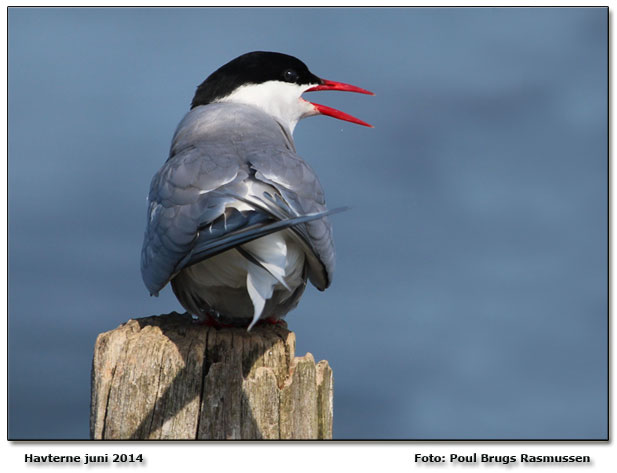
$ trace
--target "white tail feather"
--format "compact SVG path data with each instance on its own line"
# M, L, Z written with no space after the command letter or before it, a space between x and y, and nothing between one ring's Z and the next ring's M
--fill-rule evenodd
M278 281L273 276L263 269L256 266L253 266L248 268L247 281L247 289L254 307L254 314L251 322L246 331L250 331L260 318L267 300L272 296L274 287Z
M280 233L277 233L255 240L244 245L243 248L259 261L259 263L277 279L280 284L284 286L287 290L291 290L285 279L286 273L287 246L283 237Z

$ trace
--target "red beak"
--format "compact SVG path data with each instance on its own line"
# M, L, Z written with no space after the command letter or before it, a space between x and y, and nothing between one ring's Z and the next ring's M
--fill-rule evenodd
M322 84L316 86L306 90L305 92L315 91L330 90L344 91L360 93L369 95L373 95L375 94L365 89L348 84L322 79ZM342 120L373 128L373 126L361 120L350 115L330 107L310 102L314 106L317 111L321 114L333 117Z

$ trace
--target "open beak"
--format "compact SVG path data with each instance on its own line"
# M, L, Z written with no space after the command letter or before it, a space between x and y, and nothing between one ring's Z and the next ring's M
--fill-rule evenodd
M372 92L349 84L322 79L322 83L314 87L308 89L304 92L316 91L331 90L353 92L371 95L375 95ZM342 120L373 128L373 126L361 120L350 115L330 107L310 102L318 113L336 118Z

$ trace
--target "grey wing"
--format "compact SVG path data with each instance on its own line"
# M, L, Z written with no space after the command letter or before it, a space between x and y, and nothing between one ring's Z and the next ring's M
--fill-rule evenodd
M299 180L298 193L285 187L286 181L273 175L268 178L269 173L258 164L255 168L239 162L232 156L208 156L203 149L189 147L172 157L154 177L149 194L148 220L142 252L141 268L144 281L151 294L156 294L183 268L233 247L264 235L290 227L298 241L304 245L309 263L309 278L322 291L329 284L334 256L330 235L330 226L325 216L330 214L322 203L323 193L317 182L317 201L312 205L303 192L309 189ZM245 203L249 210L240 211L231 206L240 202ZM319 236L325 234L331 246L323 244ZM321 258L322 253L332 257L325 263ZM319 234L320 227L327 229Z
M257 179L271 185L277 189L284 200L295 215L312 214L326 211L324 191L315 173L308 164L291 150L281 150L267 154L256 153L249 157ZM323 218L310 221L303 225L305 233L305 239L309 244L316 261L309 259L309 279L318 289L323 290L330 285L335 267L335 252L332 234L332 227L328 218Z
M242 171L233 159L214 159L195 147L188 147L168 160L154 177L151 184L148 200L147 222L141 257L141 271L144 282L151 294L157 294L167 283L177 270L178 262L184 258L194 245L200 224L205 221L212 221L224 213L225 201L205 198L206 194L242 176Z

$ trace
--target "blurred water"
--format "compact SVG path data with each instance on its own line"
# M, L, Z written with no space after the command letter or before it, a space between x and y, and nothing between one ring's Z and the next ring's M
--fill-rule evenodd
M318 172L331 207L351 204L352 210L334 217L338 262L335 284L323 294L311 288L287 321L298 337L298 352L329 360L335 372L335 438L607 438L607 10L602 8L344 9L9 9L9 438L84 438L88 437L89 372L95 336L131 318L181 309L168 288L157 298L149 298L139 275L139 255L145 220L145 199L151 177L165 159L173 130L188 108L194 89L211 71L242 53L258 49L284 52L301 58L319 76L355 84L377 92L375 98L350 94L314 94L315 101L336 107L376 125L373 130L326 118L305 119L295 130L297 150Z

